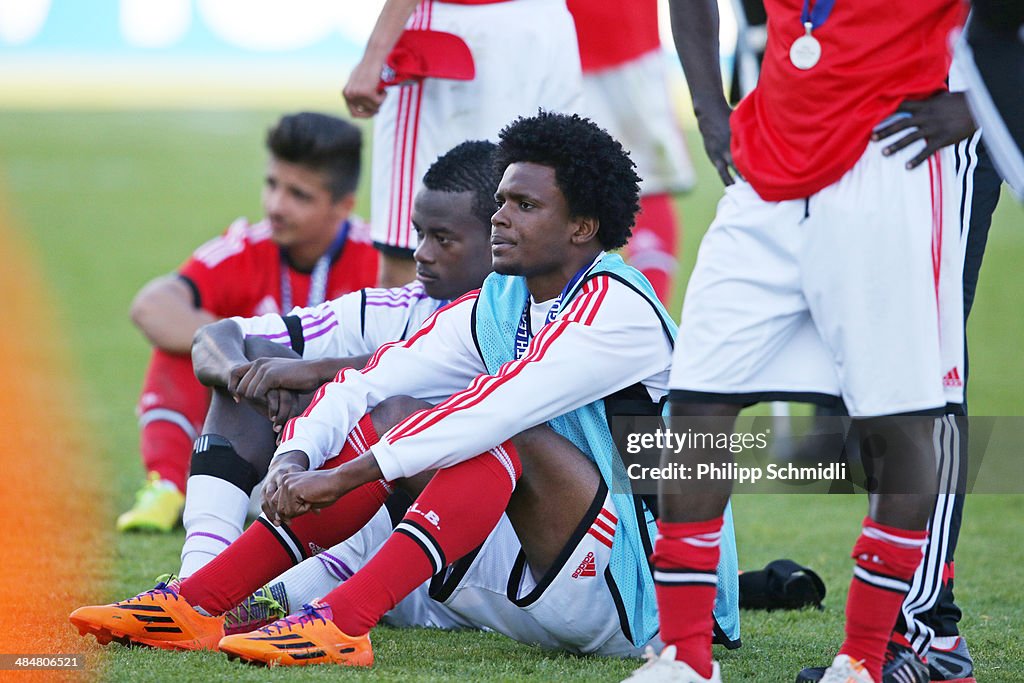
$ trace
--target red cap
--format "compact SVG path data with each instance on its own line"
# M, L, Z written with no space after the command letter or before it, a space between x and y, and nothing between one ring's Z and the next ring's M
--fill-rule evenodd
M450 33L427 30L405 30L388 56L381 75L380 88L391 85L420 80L426 77L460 80L472 80L476 74L472 55L466 43L459 37Z

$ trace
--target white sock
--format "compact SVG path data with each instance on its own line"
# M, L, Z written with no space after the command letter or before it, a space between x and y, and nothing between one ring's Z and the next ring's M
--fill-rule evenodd
M270 583L283 583L289 607L293 613L299 611L301 606L324 596L342 583L328 568L327 564L321 561L318 556L306 560L288 570Z
M364 528L349 539L304 561L288 570L271 583L283 582L291 611L297 611L302 605L324 596L349 578L365 564L387 539L392 531L389 513L383 506Z
M183 520L186 536L181 553L180 578L186 578L204 566L241 535L250 497L234 485L222 479L208 475L193 475L188 480Z

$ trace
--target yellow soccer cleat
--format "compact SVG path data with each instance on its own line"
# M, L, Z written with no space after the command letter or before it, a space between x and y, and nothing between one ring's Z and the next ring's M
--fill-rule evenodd
M154 589L117 603L106 605L81 607L70 614L70 620L84 637L91 632L102 646L113 641L126 645L137 644L172 650L216 649L217 644L224 635L224 617L212 617L201 614L178 594L179 581L160 582Z
M172 532L180 520L186 497L172 483L161 480L157 473L151 472L146 483L136 494L135 504L131 509L119 516L116 529L121 532L132 532L136 531L164 533Z
M301 613L287 617L250 633L225 636L217 647L231 659L240 659L247 662L269 665L301 666L330 663L346 666L373 666L374 657L369 635L351 637L342 632L333 624L330 606L315 602L305 605Z

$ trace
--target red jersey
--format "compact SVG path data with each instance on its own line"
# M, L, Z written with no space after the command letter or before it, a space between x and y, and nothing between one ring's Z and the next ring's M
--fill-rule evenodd
M950 34L964 20L965 8L961 0L915 0L907 3L890 0L838 0L826 21L812 32L821 45L820 62L803 72L790 63L789 51L793 41L805 33L801 20L803 0L766 0L768 42L758 86L738 106L731 116L732 152L737 168L764 200L775 201L806 197L839 180L854 165L867 147L872 129L895 111L905 99L922 99L944 89L951 57Z
M627 62L661 46L658 27L657 0L631 0L627 3L617 0L567 0L567 5L573 17L576 27L582 69L584 73L611 68Z
M266 220L251 226L243 217L234 221L224 234L201 245L179 270L179 274L193 284L200 307L220 317L257 315L284 312L291 307L313 305L376 284L378 256L370 241L368 225L354 217L349 220L349 230L343 245L330 264L325 285L321 285L320 301L310 301L312 274L297 271L286 263L278 246L271 240L271 230Z

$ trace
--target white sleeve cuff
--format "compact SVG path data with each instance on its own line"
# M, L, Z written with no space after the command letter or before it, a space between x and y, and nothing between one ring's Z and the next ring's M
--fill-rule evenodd
M392 481L406 477L407 475L401 465L400 461L396 458L386 442L382 438L378 443L372 446L370 450L382 474L383 479L387 481Z
M309 471L317 470L327 461L322 455L319 448L310 440L297 436L281 444L276 450L274 456L275 459L279 456L291 451L300 451L306 454L310 462Z

